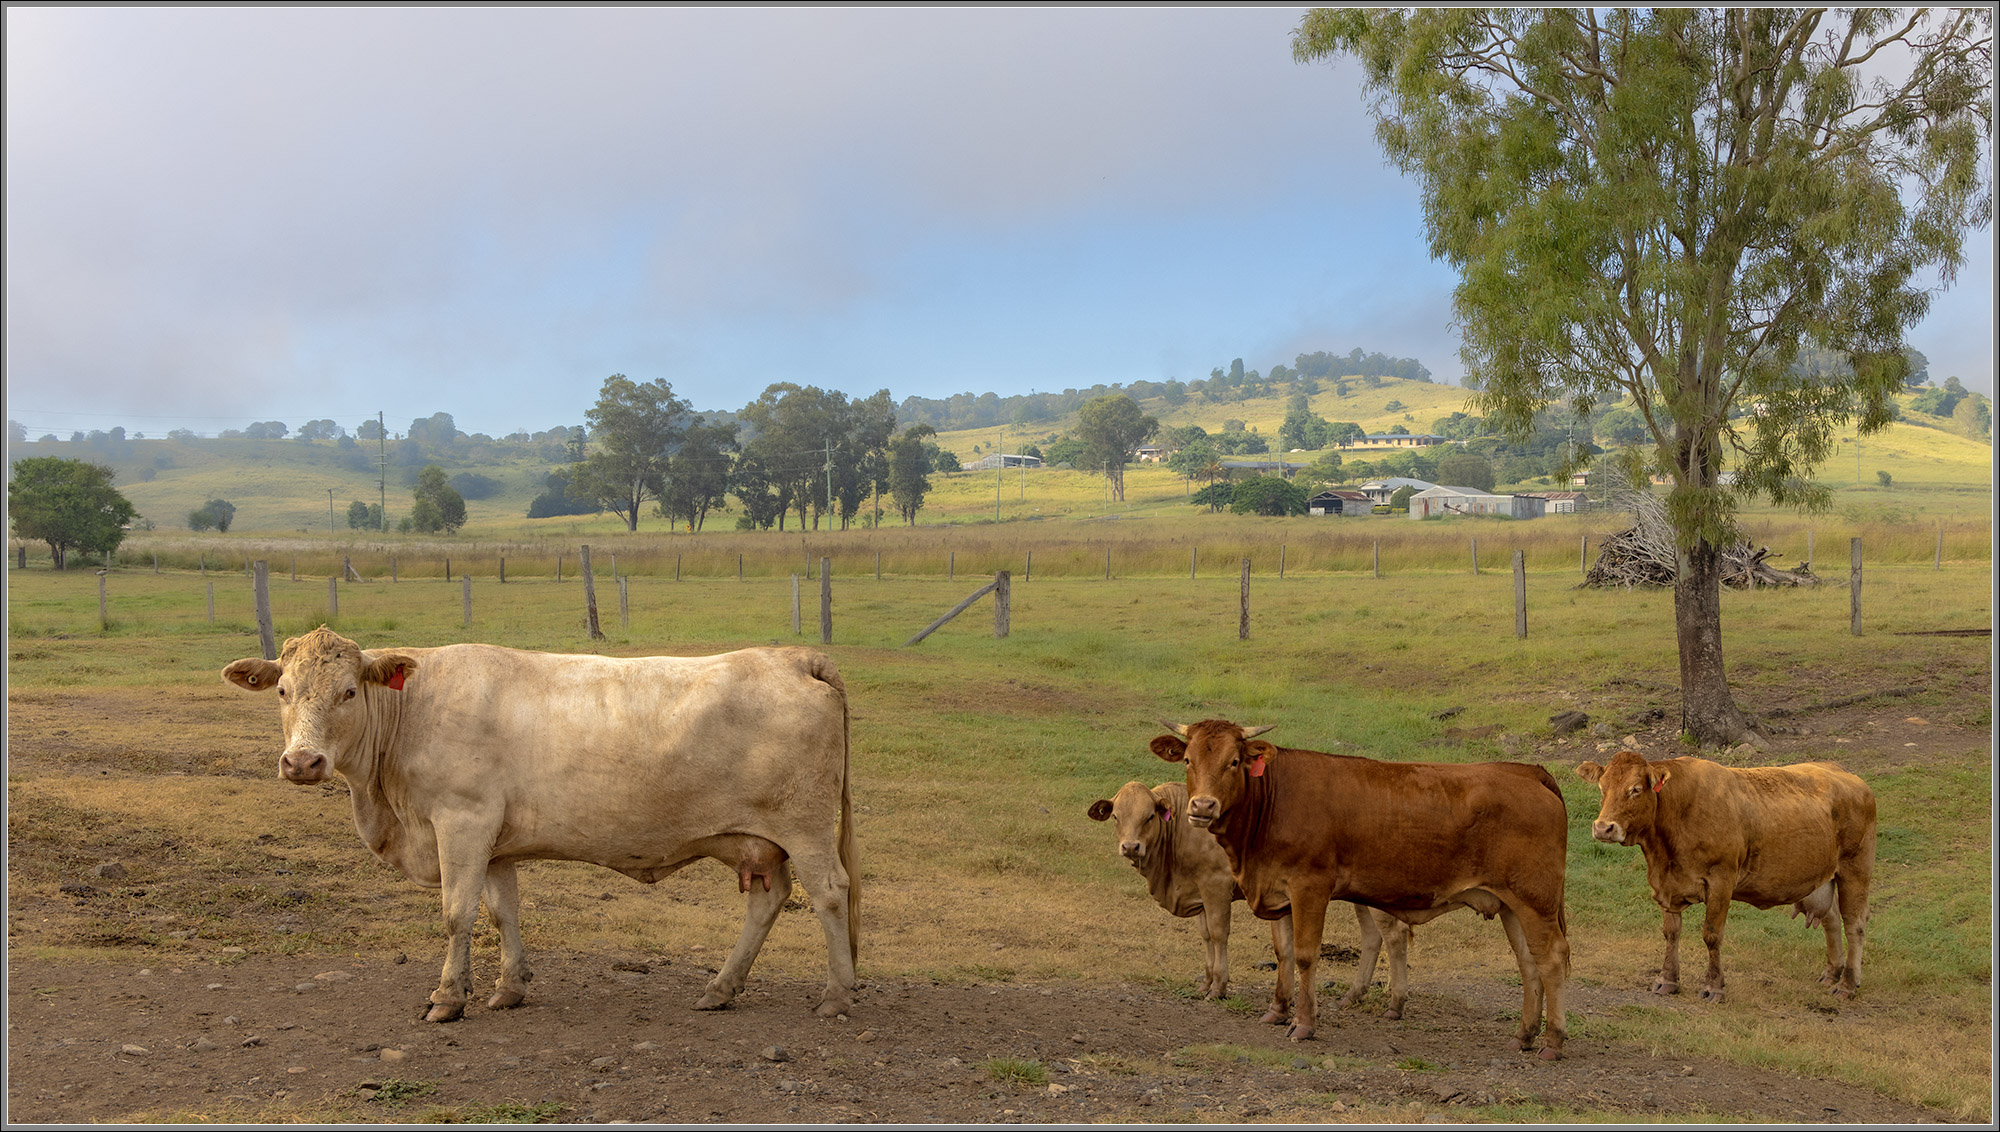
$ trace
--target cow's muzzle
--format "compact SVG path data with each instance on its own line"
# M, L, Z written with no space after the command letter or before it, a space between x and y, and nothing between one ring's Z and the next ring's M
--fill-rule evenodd
M322 781L327 775L327 761L323 755L309 751L287 751L280 756L279 776L289 781L304 784Z
M1190 822L1199 827L1205 828L1220 816L1220 804L1218 799L1204 796L1191 798L1189 803L1188 814Z
M1145 854L1143 842L1134 840L1132 841L1121 841L1119 847L1120 854L1132 864L1138 866L1143 864Z
M1623 826L1618 822L1599 819L1592 823L1592 835L1597 841L1621 845L1625 843L1626 832Z

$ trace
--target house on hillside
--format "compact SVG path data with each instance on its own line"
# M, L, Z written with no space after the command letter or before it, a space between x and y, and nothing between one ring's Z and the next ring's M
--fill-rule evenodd
M1379 433L1365 435L1361 442L1363 446L1414 447L1431 446L1447 442L1449 438L1438 434Z
M1366 493L1355 490L1326 490L1312 497L1308 504L1308 514L1315 516L1341 516L1346 517L1367 516L1372 513L1373 502Z
M1389 505L1392 496L1400 487L1409 486L1419 492L1438 486L1429 482L1407 477L1391 477L1365 483L1358 489L1368 496L1373 504Z
M977 462L964 465L962 470L969 471L992 470L1017 467L1036 468L1043 466L1043 460L1035 456L994 452L987 455Z
M1133 450L1133 457L1136 462L1158 463L1165 459L1164 449L1159 446L1148 445L1139 447Z
M1533 496L1517 495L1499 495L1470 488L1453 486L1435 486L1418 492L1411 497L1409 515L1413 520L1450 515L1482 515L1522 519L1540 517L1546 513L1547 501Z

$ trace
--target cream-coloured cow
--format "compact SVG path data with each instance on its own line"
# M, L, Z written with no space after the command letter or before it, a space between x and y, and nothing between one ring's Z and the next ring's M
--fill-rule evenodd
M735 948L694 1006L720 1009L738 992L796 877L812 897L829 949L829 978L817 1013L828 1018L851 1010L858 948L858 878L850 797L847 705L844 687L828 657L804 648L755 648L715 656L622 658L536 653L477 644L369 651L323 627L286 642L278 662L249 657L226 666L223 679L251 691L277 690L285 741L278 772L289 781L312 784L338 772L347 782L359 835L374 853L420 884L440 889L449 942L429 1021L460 1018L471 990L470 943L482 896L501 941L502 970L489 1008L519 1005L530 977L520 938L516 864L527 859L592 861L650 884L703 856L734 866L749 897L747 920Z
M1209 1000L1228 995L1229 964L1227 948L1234 902L1244 897L1230 870L1229 859L1213 835L1187 822L1187 788L1181 783L1165 783L1150 789L1135 780L1124 785L1112 799L1093 801L1086 814L1095 821L1114 821L1121 855L1144 877L1153 900L1175 917L1200 917L1205 949L1205 973L1197 989ZM1369 989L1385 936L1390 946L1390 999L1383 1017L1400 1019L1405 999L1409 926L1384 912L1354 905L1362 943L1357 976L1340 1004L1355 1006ZM1274 1025L1291 1021L1293 997L1292 921L1289 912L1271 921L1277 975L1273 1001L1261 1020Z

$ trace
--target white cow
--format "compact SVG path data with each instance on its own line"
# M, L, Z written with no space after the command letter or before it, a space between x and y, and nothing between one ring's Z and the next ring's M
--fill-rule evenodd
M460 1018L471 990L470 943L482 896L501 940L502 970L489 1008L518 1006L530 977L520 939L516 864L525 859L591 861L651 884L702 856L736 866L750 908L738 943L695 1006L720 1009L738 992L792 885L785 861L811 896L829 948L829 978L817 1013L828 1018L851 1010L858 948L858 877L850 797L847 705L844 687L828 657L804 648L748 649L711 657L614 658L527 652L477 644L369 651L324 627L286 642L278 662L249 657L226 666L223 679L250 691L278 690L285 743L278 770L287 781L312 784L336 771L348 782L357 829L372 852L420 884L440 889L449 942L429 1021Z

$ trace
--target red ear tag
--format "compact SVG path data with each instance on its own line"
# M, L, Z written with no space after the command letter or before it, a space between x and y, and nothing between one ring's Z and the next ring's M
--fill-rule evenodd
M1665 779L1664 778L1655 781L1652 787L1653 792L1658 793L1662 791Z
M387 681L387 685L390 689L397 690L403 689L406 677L404 668L400 665L395 671L391 678Z
M1265 758L1261 753L1253 758L1249 768L1249 774L1253 777L1262 777L1265 771Z

